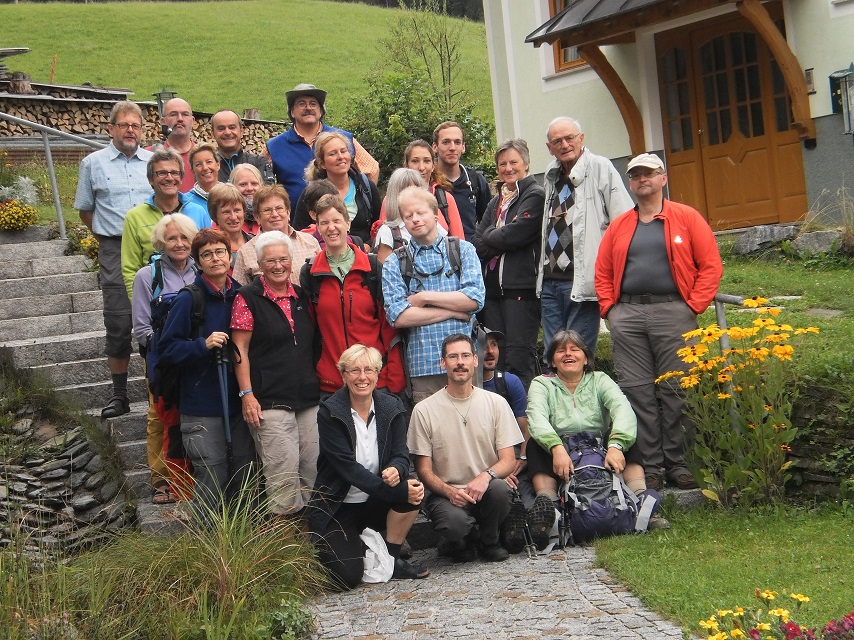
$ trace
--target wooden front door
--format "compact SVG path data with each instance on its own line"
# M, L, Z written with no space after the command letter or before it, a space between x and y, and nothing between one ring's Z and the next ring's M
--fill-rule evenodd
M790 127L792 119L789 99L781 73L769 50L747 22L737 15L657 35L656 42L662 110L671 199L692 205L704 214L715 230L798 220L807 210L805 179L798 133ZM779 3L768 6L773 18L782 20Z

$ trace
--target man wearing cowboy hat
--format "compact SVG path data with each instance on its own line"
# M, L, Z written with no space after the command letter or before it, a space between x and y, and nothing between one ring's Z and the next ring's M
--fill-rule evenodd
M314 159L313 142L321 132L337 132L343 134L349 141L351 154L360 170L376 183L379 175L379 165L353 137L352 133L333 127L323 122L327 92L322 90L311 84L299 84L286 94L289 115L293 126L287 131L269 140L267 146L277 181L284 186L288 193L291 202L295 204L306 185L304 174L306 167Z

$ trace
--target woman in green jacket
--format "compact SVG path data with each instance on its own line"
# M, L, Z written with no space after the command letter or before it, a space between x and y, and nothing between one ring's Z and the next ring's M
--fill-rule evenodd
M555 373L534 378L529 389L527 413L531 440L539 446L527 446L528 468L537 497L529 515L533 536L548 541L548 533L554 522L553 502L557 500L558 481L566 482L574 471L569 455L563 445L561 437L584 431L598 433L607 445L605 465L617 474L621 474L629 488L636 493L646 490L643 466L633 456L632 448L637 436L637 419L627 399L616 383L606 373L593 371L593 354L578 332L571 330L557 332L547 349L546 356Z

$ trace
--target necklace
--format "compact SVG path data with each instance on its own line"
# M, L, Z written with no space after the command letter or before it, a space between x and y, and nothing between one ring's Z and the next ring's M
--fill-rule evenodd
M471 408L472 402L472 397L474 393L474 389L472 392L467 398L461 399L456 398L447 392L447 387L446 392L451 400L451 405L462 420L464 428L467 427L467 418ZM455 401L457 400L468 400L468 407L464 416L457 408Z

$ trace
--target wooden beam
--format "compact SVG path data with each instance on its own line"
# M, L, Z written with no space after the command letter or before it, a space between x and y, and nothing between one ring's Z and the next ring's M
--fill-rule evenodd
M644 136L642 116L637 104L620 77L608 60L597 46L588 44L578 48L579 56L596 72L611 94L623 118L628 133L631 151L633 155L641 154L646 150Z
M816 136L815 124L811 116L806 80L798 60L765 8L761 5L760 0L740 0L736 3L739 12L749 21L771 51L780 68L790 95L794 120L793 126L798 132L801 140L815 140Z

